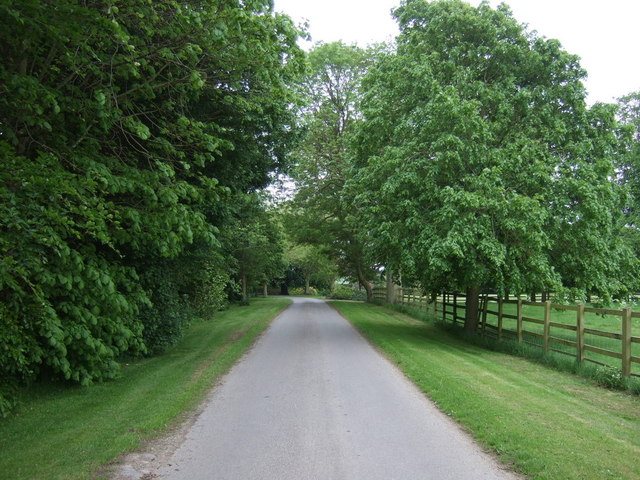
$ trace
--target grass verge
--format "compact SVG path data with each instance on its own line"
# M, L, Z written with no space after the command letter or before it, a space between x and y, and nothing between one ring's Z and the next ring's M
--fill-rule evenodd
M600 388L584 379L550 369L533 362L464 342L431 323L426 323L385 307L359 303L331 302L354 326L385 354L446 413L465 426L481 445L499 455L502 461L534 479L562 480L640 479L640 398Z
M35 385L21 392L19 406L14 415L0 421L0 479L23 480L75 480L92 478L97 470L117 457L140 446L141 442L164 432L179 421L180 415L198 405L215 382L237 361L269 324L272 319L290 303L286 298L254 299L248 307L233 307L216 315L214 320L195 322L180 343L161 356L132 362L124 367L121 377L116 380L87 387L79 387L59 384Z
M461 323L453 324L448 320L444 322L439 316L435 319L432 313L416 308L411 305L387 304L380 302L374 302L378 305L384 306L398 312L404 313L413 318L430 322L434 321L442 328L463 339L467 343L471 343L483 348L526 358L563 372L570 373L584 377L603 387L619 390L625 390L636 395L640 395L640 377L634 377L626 378L622 376L621 369L609 364L600 365L586 361L579 363L574 356L564 354L560 352L551 350L545 354L541 345L536 345L525 342L519 343L511 336L505 335L501 341L491 335L475 336L468 336L463 333ZM604 362L612 357L600 356ZM601 319L601 323L607 321Z

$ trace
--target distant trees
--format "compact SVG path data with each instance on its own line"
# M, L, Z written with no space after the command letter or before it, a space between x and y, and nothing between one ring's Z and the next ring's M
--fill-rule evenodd
M366 240L357 224L357 207L346 186L351 167L350 142L355 125L360 116L358 104L360 81L372 59L374 51L338 43L320 44L309 53L307 73L299 87L306 106L300 119L306 131L294 155L295 167L291 170L298 189L295 198L289 206L286 225L296 242L321 246L335 260L341 275L355 279L363 286L371 298L371 281L373 274L370 261L367 257Z
M315 245L305 244L293 244L285 251L285 260L291 267L296 269L301 273L304 283L304 294L309 294L311 284L323 287L328 290L332 289L334 283L337 278L337 269L331 258L323 252L322 248Z
M0 406L10 383L45 373L85 384L117 374L119 355L158 351L173 343L190 317L224 302L226 284L233 278L248 278L245 257L230 255L231 230L261 225L260 235L270 236L262 212L251 218L234 208L247 194L266 185L272 173L285 169L285 156L296 136L295 97L289 87L302 71L301 52L296 44L297 32L287 17L274 13L269 0L190 2L132 0L127 2L26 0L1 2L0 15L0 207ZM261 264L260 272L277 271Z
M227 252L228 261L239 283L239 291L242 302L248 302L249 292L259 289L265 289L272 280L280 278L284 275L285 264L285 243L283 230L279 222L273 217L274 212L266 211L265 207L255 195L248 195L243 198L239 198L238 205L234 206L236 213L232 221L227 222L227 227L220 235Z

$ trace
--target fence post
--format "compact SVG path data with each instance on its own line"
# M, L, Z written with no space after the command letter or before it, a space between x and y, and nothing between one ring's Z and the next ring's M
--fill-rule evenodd
M430 294L433 301L433 315L435 319L437 315L437 293L431 292L431 294Z
M577 359L580 364L584 361L584 332L585 328L584 315L584 304L580 303L578 306L577 317L577 342Z
M487 312L488 306L488 294L484 294L484 303L482 309L482 333L484 337L486 334Z
M445 322L446 322L446 306L448 298L448 294L443 291L442 294L442 321Z
M522 301L519 297L517 303L517 339L518 343L522 343L523 339L523 323L522 316L523 318L522 309Z
M453 310L453 322L454 326L457 322L457 292L454 291L453 294L453 305L454 303Z
M548 300L544 302L544 325L543 346L543 350L546 355L549 350L550 323L551 309L551 301Z
M632 326L631 321L632 315L631 308L623 308L622 325L622 376L629 377L631 373L631 336Z
M498 341L502 340L503 318L503 300L501 296L499 296L498 299Z

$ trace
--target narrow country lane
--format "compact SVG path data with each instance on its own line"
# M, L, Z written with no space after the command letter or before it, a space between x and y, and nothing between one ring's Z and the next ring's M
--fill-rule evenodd
M483 453L450 419L440 412L387 360L378 353L334 310L321 300L295 299L293 304L276 320L248 355L240 362L211 394L203 411L187 434L184 442L156 473L157 477L169 480L239 480L264 479L285 480L432 479L436 480L515 479L513 474L503 471L491 457Z

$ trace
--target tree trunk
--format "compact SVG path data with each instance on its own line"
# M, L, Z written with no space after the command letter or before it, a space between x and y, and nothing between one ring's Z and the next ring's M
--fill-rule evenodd
M389 303L395 303L395 286L393 280L392 270L388 269L386 273L386 301Z
M245 273L243 273L242 276L242 302L247 302L248 300L247 287L247 277Z
M546 291L543 291L541 295L541 302L546 302L548 297L548 295Z
M365 277L360 269L358 269L358 280L360 285L365 288L367 299L369 302L373 301L373 295L372 286L370 282Z
M309 295L309 287L310 287L309 283L310 283L308 278L305 278L305 286L304 293L305 295Z
M264 297L267 297L268 295L268 285L265 283L263 287L263 293Z
M533 294L532 292L530 296L531 302L536 302L536 293L534 292Z
M479 315L479 303L480 289L476 287L470 287L466 289L466 311L465 316L464 331L468 333L474 333L477 331Z

